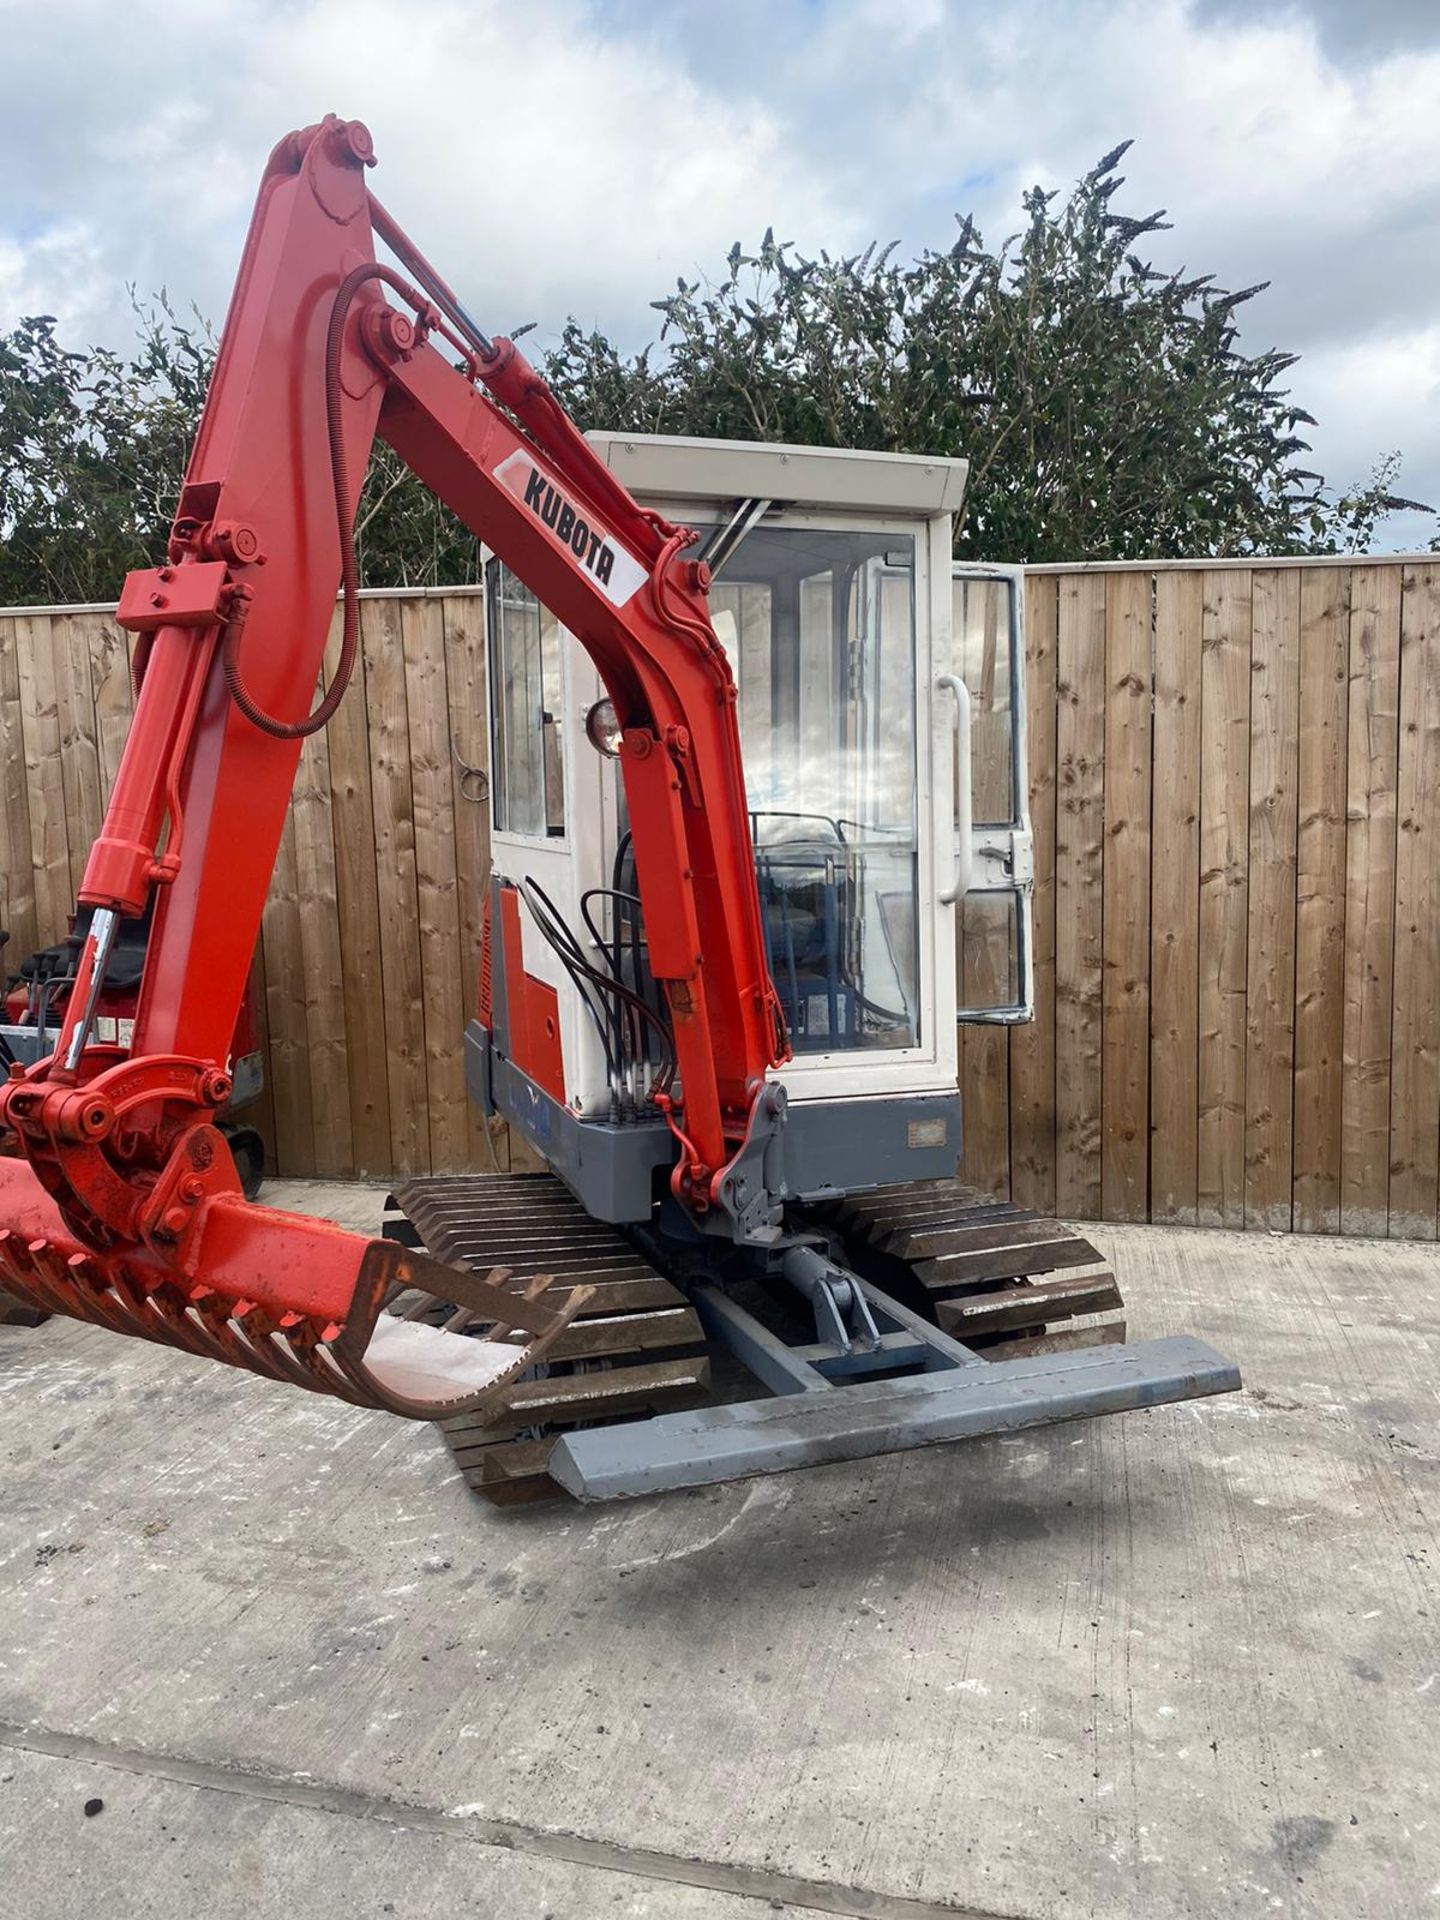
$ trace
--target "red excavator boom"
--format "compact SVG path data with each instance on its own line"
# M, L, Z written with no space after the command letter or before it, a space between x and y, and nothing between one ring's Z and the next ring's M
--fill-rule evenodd
M395 1247L248 1204L214 1117L230 1095L226 1061L304 736L324 724L343 696L358 645L353 515L376 433L522 578L593 656L623 729L621 755L653 973L669 1000L683 1095L674 1191L696 1213L709 1208L745 1135L768 1068L786 1058L785 1036L765 964L731 672L708 618L706 568L684 557L692 536L637 508L510 341L488 339L365 186L374 153L365 127L332 117L281 140L267 165L164 564L126 578L117 620L138 636L139 700L112 796L79 893L92 918L56 1052L0 1087L0 1122L14 1131L22 1158L0 1161L0 1283L43 1306L366 1403L424 1417L472 1406L537 1358L583 1301L578 1291L561 1311ZM151 908L153 926L130 1049L96 1041L94 1012L118 924ZM497 1321L488 1340L451 1341L381 1310L407 1287L456 1303L455 1323ZM345 611L339 662L313 712L338 581ZM400 266L376 262L377 236Z

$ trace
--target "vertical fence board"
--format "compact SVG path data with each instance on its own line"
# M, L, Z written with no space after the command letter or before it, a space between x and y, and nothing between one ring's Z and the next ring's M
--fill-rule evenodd
M69 838L60 747L60 730L50 616L20 616L15 623L21 718L36 919L35 944L51 944L64 936L74 900L69 864Z
M330 756L329 729L323 729L303 742L291 812L295 827L295 872L302 909L300 920L301 959L308 1049L313 1090L312 1119L315 1172L323 1177L347 1177L355 1169L344 979L345 954L338 895ZM323 673L317 677L317 699L325 686Z
M273 1080L269 1067L270 1055L267 1000L268 992L265 974L262 937L257 943L250 976L250 987L257 1045L266 1064L261 1091L256 1101L246 1112L246 1119L259 1133L264 1144L266 1172L276 1171L278 1160Z
M1300 1231L1333 1232L1339 1229L1346 915L1345 894L1348 646L1350 571L1318 567L1301 572L1300 710L1298 767L1297 914L1294 1113L1294 1226Z
M955 582L957 661L971 694L972 816L976 824L1010 819L1013 806L1011 732L1008 588L992 580ZM963 1112L961 1176L969 1185L1000 1198L1010 1197L1010 1137L1008 1035L1001 1027L967 1023L959 1029L959 1062ZM1008 923L1002 926L993 896L973 895L959 903L957 914L957 986L960 1006L990 1007L1014 998L1009 978L1013 956Z
M1252 575L1252 664L1250 734L1249 920L1246 1014L1245 1224L1288 1231L1292 1222L1297 796L1299 699L1300 580L1295 571L1259 570Z
M1105 1218L1143 1221L1148 1217L1149 967L1152 723L1152 578L1146 573L1117 574L1109 583L1106 601L1103 914L1102 1209Z
M960 1028L959 1067L963 1114L960 1177L974 1188L1004 1200L1011 1196L1008 1039L1005 1029L981 1024ZM961 905L957 977L960 1004L987 1005L1005 997L1004 963L997 964L997 949L1009 939L996 929L990 903Z
M1401 640L1394 1003L1390 1126L1388 1224L1391 1235L1434 1238L1440 1201L1440 564L1407 568L1403 577Z
M0 619L0 863L0 930L9 932L8 950L0 951L0 978L38 945L37 905L27 762L23 726L18 621Z
M431 1166L438 1172L461 1172L468 1166L470 1145L463 1063L463 1032L469 1009L464 995L461 965L453 793L443 611L438 600L406 601L401 609L408 712L419 932L422 967Z
M1060 1213L1085 1218L1099 1217L1102 1203L1101 1135L1105 657L1106 578L1101 574L1084 574L1059 577L1057 632L1057 808L1055 874L1056 954L1056 1207Z
M295 814L286 815L269 892L263 912L261 940L265 976L268 1077L272 1085L277 1171L285 1175L308 1178L317 1172L313 1121L314 1081L308 1029L301 898L297 867Z
M413 803L409 759L409 731L400 614L403 603L374 600L361 605L361 627L366 666L366 700L369 725L370 767L388 1074L392 1163L397 1172L424 1173L431 1161Z
M352 1152L357 1173L380 1176L393 1171L387 1050L389 1020L381 963L379 889L371 788L364 652L356 661L353 684L327 730L338 907L343 943L343 987ZM339 655L333 631L326 661L327 680L333 678Z
M95 710L96 736L102 802L108 804L134 709L128 635L107 616L97 616L93 637L90 665Z
M1201 691L1202 762L1200 840L1197 1175L1197 1219L1204 1225L1239 1226L1244 1221L1245 1044L1251 651L1251 596L1249 575L1242 571L1207 571L1203 576Z
M90 653L102 617L88 614L71 614L53 618L51 629L60 757L66 811L71 901L78 895L90 847L98 834L102 815L101 785Z
M1344 1233L1385 1234L1388 1226L1388 1183L1396 861L1396 783L1397 779L1401 581L1397 568L1366 566L1353 570L1350 614L1348 800L1341 1192L1341 1226Z
M458 909L458 934L464 1019L468 1022L477 1007L485 902L491 866L489 793L490 737L484 602L477 596L453 596L442 601ZM492 1147L500 1165L508 1167L508 1130L498 1118L491 1123L489 1147L486 1143L484 1118L475 1103L466 1101L470 1165L490 1169Z
M1197 1205L1199 842L1201 763L1201 713L1202 581L1196 572L1162 572L1156 576L1155 684L1151 912L1151 1213L1154 1220L1194 1224Z
M1025 582L1025 620L1028 758L1035 873L1032 907L1036 1017L1032 1024L1012 1030L1010 1039L1011 1199L1020 1206L1047 1213L1055 1208L1055 967L1056 691L1057 593L1054 577L1036 575Z

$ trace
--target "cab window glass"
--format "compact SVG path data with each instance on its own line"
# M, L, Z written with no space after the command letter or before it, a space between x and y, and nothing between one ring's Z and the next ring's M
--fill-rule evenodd
M510 570L492 559L487 568L486 608L493 718L492 791L495 829L542 838L560 838L565 833L563 758L560 733L562 693L560 625Z

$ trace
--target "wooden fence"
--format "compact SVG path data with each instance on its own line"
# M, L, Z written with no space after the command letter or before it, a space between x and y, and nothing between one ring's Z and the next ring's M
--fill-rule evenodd
M1009 1036L966 1036L967 1168L1008 1165L1008 1190L1017 1201L1064 1215L1435 1238L1440 1149L1440 564L1389 560L1350 564L1033 570L1026 584L1031 759L1037 852L1037 1022Z
M967 1179L1064 1216L1435 1237L1440 1196L1440 560L1036 570L1026 581L1030 746L1036 850L1037 1022L1022 1030L966 1029L962 1046ZM256 961L270 1070L263 1122L283 1173L376 1176L489 1164L481 1129L465 1101L459 1039L474 997L488 815L471 774L489 760L482 603L477 592L365 598L361 673L329 732L307 743ZM0 915L20 953L61 933L123 740L131 700L125 640L102 609L0 615ZM500 1165L513 1150L497 1128Z
M256 957L256 1000L267 1057L266 1093L257 1118L278 1171L290 1175L373 1176L490 1166L482 1124L465 1096L460 1038L476 998L483 883L490 851L484 783L469 771L489 764L483 599L472 591L361 597L361 656L350 693L329 728L305 743ZM11 931L11 957L61 936L117 764L132 703L126 636L102 607L0 614L0 924ZM512 1164L506 1130L493 1133L500 1166ZM338 621L327 657L327 674L338 652ZM534 1164L517 1142L514 1166Z

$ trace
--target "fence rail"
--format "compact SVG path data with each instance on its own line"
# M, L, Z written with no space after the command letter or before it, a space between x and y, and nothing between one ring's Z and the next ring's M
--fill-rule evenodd
M1036 850L1037 1021L1025 1030L968 1029L962 1042L966 1177L1030 1206L1074 1216L1435 1238L1440 1197L1440 560L1038 568L1026 580L1030 747ZM329 730L306 744L255 964L270 1070L262 1122L284 1173L375 1176L489 1165L483 1131L465 1099L459 1038L474 998L489 819L465 770L489 763L482 599L471 592L365 596L357 685ZM105 609L0 613L0 916L16 953L60 937L117 762L131 705L127 644ZM500 1165L525 1159L496 1128Z

